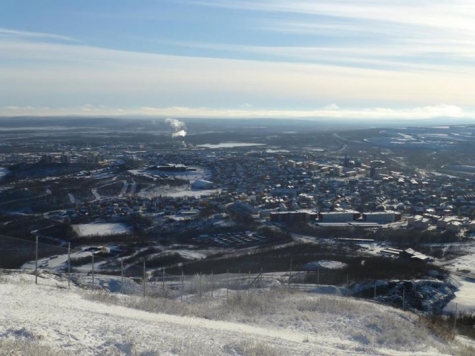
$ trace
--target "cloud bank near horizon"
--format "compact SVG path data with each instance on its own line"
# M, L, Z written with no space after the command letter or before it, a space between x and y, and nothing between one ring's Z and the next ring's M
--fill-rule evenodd
M46 107L22 107L8 106L0 109L0 115L9 117L22 116L73 116L96 117L100 116L115 117L126 116L195 118L213 118L217 119L231 118L250 119L255 118L278 119L330 119L335 120L344 119L367 120L392 120L396 119L407 120L421 120L442 117L468 119L475 118L474 114L464 112L459 106L445 105L418 107L398 110L387 108L343 109L334 104L315 110L256 110L249 107L232 109L220 109L201 107L169 107L165 108L151 107L141 107L134 109L124 109L110 108L106 106L94 106L89 104L75 108L62 108L54 109Z

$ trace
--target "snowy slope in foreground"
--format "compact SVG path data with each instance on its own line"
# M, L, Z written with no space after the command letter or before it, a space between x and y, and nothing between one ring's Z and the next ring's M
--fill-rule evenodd
M234 322L210 320L202 318L150 313L121 306L91 301L91 297L85 298L87 293L75 287L68 291L66 281L50 275L39 278L39 285L34 285L34 276L26 274L0 276L0 339L26 339L76 355L257 355L424 355L455 354L454 345L446 345L434 337L413 315L383 306L365 302L326 296L312 296L301 294L285 294L285 301L289 306L288 311L280 307L272 314L259 316L243 309L229 317ZM211 304L222 306L223 301L216 301L188 307L208 309ZM282 303L282 297L269 302ZM119 301L129 298L139 298L120 296ZM183 307L183 315L187 309Z

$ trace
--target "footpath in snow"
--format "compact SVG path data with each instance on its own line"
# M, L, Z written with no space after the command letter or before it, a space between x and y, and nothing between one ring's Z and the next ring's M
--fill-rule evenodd
M15 274L0 276L0 339L18 339L27 340L75 355L210 355L420 355L454 354L454 348L437 339L410 314L390 308L361 301L326 296L288 295L288 312L282 307L282 298L270 299L269 303L281 303L272 313L260 313L254 309L247 310L246 305L253 301L243 295L242 303L235 307L242 298L233 298L235 305L228 306L237 310L228 321L211 320L203 318L155 313L94 301L102 296L74 287L67 289L67 282L48 273L39 278L39 285L34 285L34 276L27 274ZM211 303L190 305L185 303L181 314L187 315L189 310L209 309ZM119 302L133 298L137 302L140 298L116 295L115 300ZM157 303L157 300L141 299L141 303ZM262 305L264 310L273 310L272 306ZM261 304L266 299L256 297ZM162 301L166 303L180 303L176 301ZM218 305L224 301L217 300L214 304Z

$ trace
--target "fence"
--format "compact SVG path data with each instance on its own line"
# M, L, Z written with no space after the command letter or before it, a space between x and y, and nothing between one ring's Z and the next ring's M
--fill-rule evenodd
M230 292L243 292L263 288L283 288L325 294L348 296L352 294L350 274L346 274L346 282L337 287L325 281L331 273L318 269L312 272L310 279L307 272L293 270L292 261L290 261L289 270L285 272L268 272L261 270L257 273L253 273L228 269L226 273L216 274L212 272L207 274L198 273L191 275L167 273L166 264L173 260L157 248L137 245L128 251L112 247L107 249L95 246L72 248L68 242L37 236L30 239L22 239L0 235L0 269L22 269L31 271L35 277L35 283L41 283L42 272L46 271L54 273L66 279L69 287L73 284L87 289L109 291L107 292L154 297L166 297L182 301L186 299L227 297ZM408 307L406 290L402 289L400 297L400 307L404 309ZM366 298L376 298L380 292L375 284L372 290L367 291ZM116 256L107 258L103 257L112 253ZM174 267L184 263L179 261ZM55 245L43 241L55 242Z
M186 295L196 295L201 297L205 294L212 296L216 291L221 289L243 291L255 288L274 288L279 287L304 290L315 289L315 285L311 286L304 283L306 274L301 272L293 271L290 264L288 272L276 272L266 273L262 270L258 273L253 273L228 269L227 273L213 274L215 273L186 275L169 274L164 266L159 266L173 261L173 256L165 254L156 248L148 246L135 246L129 252L113 247L107 249L95 246L76 248L71 248L70 243L60 240L37 236L29 239L21 239L9 236L0 235L0 268L9 269L22 269L34 271L36 284L42 271L53 272L64 277L68 280L68 284L72 283L86 288L106 290L119 293L141 295L155 295L175 297ZM348 294L347 288L333 287L332 292L339 295ZM174 263L174 270L184 262ZM117 256L106 258L102 256L112 254ZM326 287L327 292L332 288ZM57 243L46 243L45 241Z

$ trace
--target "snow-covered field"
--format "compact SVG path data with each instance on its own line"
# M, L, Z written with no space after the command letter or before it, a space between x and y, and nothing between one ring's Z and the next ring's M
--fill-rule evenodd
M331 270L338 269L342 269L344 268L348 265L344 263L339 261L323 260L322 261L318 261L310 262L303 266L304 271L305 270L312 270L316 271L320 268L325 269L333 269Z
M94 223L90 224L78 224L73 226L74 231L80 236L101 236L121 234L126 234L130 232L130 227L124 224L120 223Z
M185 184L184 186L173 187L169 186L154 186L145 188L141 190L136 194L142 198L152 198L162 196L173 197L177 198L188 197L193 197L198 198L204 196L210 196L215 195L221 192L221 189L201 189L195 190Z
M472 243L470 244L459 245L458 248L466 254L455 258L447 262L443 263L443 266L452 272L456 272L465 271L465 272L475 274L475 244ZM455 244L451 247L454 248Z
M184 303L172 300L144 298L86 291L74 286L69 290L65 280L50 274L42 274L37 285L34 284L34 275L16 274L0 275L0 348L8 355L27 354L19 352L14 353L14 348L26 343L36 345L33 350L48 349L42 354L33 352L29 355L69 354L73 355L307 355L455 355L464 352L467 356L471 350L464 349L457 340L450 343L437 338L415 315L378 304L340 297L281 292L245 293L232 291L227 299L226 292L216 293L214 299L206 298L201 301L186 299Z
M452 301L448 303L444 310L448 312L454 312L454 311L472 314L475 314L475 280L471 279L464 279L460 277L454 276L453 279L457 280L459 289L455 293L455 297Z
M443 309L448 312L452 312L456 309L458 312L475 313L475 243L453 245L446 247L453 249L463 251L464 255L452 259L448 261L438 261L439 264L454 274L452 277L458 286L458 290L455 294L455 298Z

